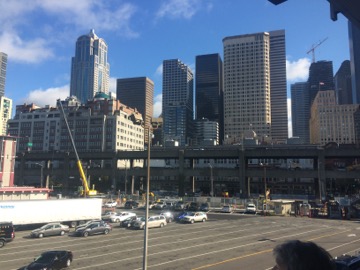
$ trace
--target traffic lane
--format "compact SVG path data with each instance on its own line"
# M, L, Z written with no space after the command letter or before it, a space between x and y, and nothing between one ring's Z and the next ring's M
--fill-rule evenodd
M294 238L288 237L291 239L298 239L304 241L313 241L326 249L334 256L338 256L345 253L349 254L359 250L358 245L360 239L356 232L360 230L350 222L335 224L331 221L330 222L334 224L325 224L325 227L328 227L328 230L321 233L317 233L312 235L304 234ZM226 258L223 260L212 263L209 263L195 269L250 269L271 269L274 264L274 260L272 257L272 250L276 245L285 241L281 239L270 239L271 241L275 241L272 245L268 245L259 251L254 251L243 255ZM349 237L351 237L352 241L348 241Z

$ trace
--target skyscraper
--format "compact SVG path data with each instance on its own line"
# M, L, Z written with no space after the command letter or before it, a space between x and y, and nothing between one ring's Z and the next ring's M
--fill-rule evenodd
M143 116L145 123L145 140L147 143L148 139L147 136L148 132L148 128L151 127L151 120L153 116L153 110L154 88L154 84L152 80L146 77L138 77L136 78L129 78L117 79L117 98L122 103L130 107L138 110Z
M309 97L308 86L307 82L298 82L291 85L291 101L292 123L292 129L293 137L299 137L299 142L308 144L310 142L309 131L309 126L310 112L309 101L308 103Z
M344 60L339 69L336 73L334 77L334 81L336 96L337 104L341 105L342 104L351 104L353 103L352 98L352 87L351 80L350 61L348 60Z
M0 97L4 96L5 90L6 73L7 63L7 54L0 52Z
M270 85L270 34L265 32L259 33L227 37L223 39L224 55L224 132L226 137L232 138L237 141L244 137L244 132L251 129L259 136L270 136L271 132L271 108Z
M309 90L309 103L311 107L311 105L315 97L319 91L334 90L333 69L333 65L332 61L318 61L313 63L312 63L309 70L308 84Z
M217 121L219 128L219 141L222 142L224 138L223 121L223 85L222 62L219 54L209 54L207 55L202 55L196 56L196 97L195 101L196 105L196 119L201 119L205 118L211 121Z
M286 66L285 32L285 30L279 30L275 31L270 31L270 82L271 116L271 136L274 141L283 142L287 141L288 135L288 123L287 100Z
M175 140L179 142L179 144L183 146L187 144L191 144L190 137L191 139L192 124L194 111L193 106L193 74L190 68L178 59L163 60L163 98L162 102L163 116L163 124L164 140Z
M350 56L351 71L352 83L352 95L353 103L356 104L360 104L360 29L349 21L348 25L349 33Z
M98 37L92 28L89 34L80 36L77 40L76 44L75 57L72 58L71 74L70 95L76 96L82 103L86 103L88 99L92 99L97 92L103 92L108 94L109 90L109 78L110 68L107 57L108 49L107 45L103 39Z

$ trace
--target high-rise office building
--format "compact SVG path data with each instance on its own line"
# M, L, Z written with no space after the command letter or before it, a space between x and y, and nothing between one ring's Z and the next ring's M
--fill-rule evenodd
M194 116L193 101L194 100L193 95L193 74L190 68L178 59L163 60L163 93L162 106L164 141L171 140L178 141L180 145L191 144L192 130L192 124Z
M360 104L360 29L349 21L348 25L349 33L350 56L351 73L352 81L352 97L353 103L358 104Z
M210 54L206 55L202 55L196 56L196 73L195 77L196 89L195 99L196 109L196 119L200 120L204 118L218 123L219 131L218 130L219 136L218 140L222 143L224 139L223 120L223 85L222 62L221 58L219 54Z
M311 105L315 97L319 91L334 90L333 69L333 65L332 61L318 61L316 62L315 62L310 65L308 81L309 93L309 103L311 107Z
M270 82L271 116L271 136L273 141L283 143L287 140L288 136L288 123L287 100L286 66L286 59L285 36L285 30L278 30L276 31L270 31Z
M299 138L298 142L301 143L306 144L310 142L309 135L309 127L310 109L308 101L309 99L308 85L307 82L299 82L291 85L291 101L292 123L292 129L293 137L297 137Z
M148 138L148 129L151 128L151 120L153 116L153 110L154 88L154 84L152 80L146 77L138 77L134 78L129 78L117 79L117 99L128 106L137 109L143 116L145 124L145 141L147 144Z
M8 120L10 120L12 116L12 100L4 96L0 96L0 135L7 135L7 124Z
M7 65L7 54L0 52L0 97L3 96L4 96L5 90L6 73Z
M227 37L223 39L224 55L224 131L226 138L232 138L232 141L239 141L244 138L245 131L252 130L260 137L271 136L271 113L270 80L270 34L265 32L259 33Z
M91 100L97 92L102 92L108 95L109 89L109 80L110 66L108 62L108 49L107 45L103 39L98 37L92 28L89 34L80 36L77 40L76 44L75 55L72 59L71 74L70 95L75 96L83 103L87 103L87 100Z
M334 77L334 81L336 96L337 104L341 105L342 104L352 104L352 87L351 80L350 61L348 60L344 60L339 69L336 73Z

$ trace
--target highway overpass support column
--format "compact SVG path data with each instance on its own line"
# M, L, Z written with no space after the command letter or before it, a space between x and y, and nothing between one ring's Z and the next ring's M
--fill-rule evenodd
M247 187L245 179L245 167L246 169L245 162L245 158L244 151L242 148L240 151L239 149L238 162L239 166L238 167L239 187L239 190L240 198L244 198L248 196L250 196L250 194L248 194L250 190L250 188L249 186ZM248 185L250 184L249 182Z
M325 166L325 161L324 152L323 150L319 150L317 165L318 165L318 172L319 190L319 198L321 201L326 199L326 185Z
M178 194L180 196L184 196L185 194L185 182L184 165L184 150L179 150L179 166L178 181L178 185L179 189Z

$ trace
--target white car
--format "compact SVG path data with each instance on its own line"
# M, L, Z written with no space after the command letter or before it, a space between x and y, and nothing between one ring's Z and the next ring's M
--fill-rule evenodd
M226 213L233 213L234 210L232 206L230 205L224 205L222 209L221 208L221 212Z
M189 212L180 220L183 222L191 223L198 222L203 222L207 221L208 218L206 213L202 212Z
M161 228L168 224L167 223L165 216L159 215L157 216L152 216L148 218L148 228L160 227ZM142 217L134 223L134 228L139 229L144 229L145 227L145 217Z
M247 213L252 213L256 214L257 209L256 208L255 204L250 203L248 204L247 205L245 211Z
M122 213L117 213L113 215L111 215L109 219L110 219L110 221L114 223L116 222L120 222L120 223L131 216L136 216L136 214L132 212L120 212Z
M117 202L115 201L109 201L105 203L104 206L105 207L109 208L116 207L117 206Z
M118 212L109 211L107 212L106 212L102 215L101 219L102 217L102 221L103 220L109 221L111 216L118 214L116 213Z

